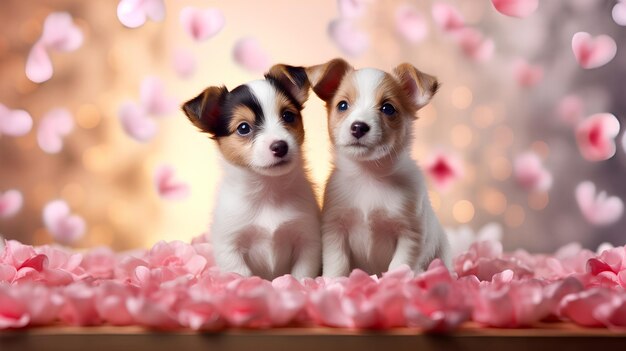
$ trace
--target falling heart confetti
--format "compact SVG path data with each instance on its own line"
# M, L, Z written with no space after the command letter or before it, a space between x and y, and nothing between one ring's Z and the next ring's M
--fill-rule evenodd
M143 107L131 101L127 101L120 106L118 114L123 130L132 138L140 142L147 142L155 136L158 128L155 120L149 117Z
M597 194L595 184L589 181L584 182L579 184L576 189L576 199L580 209L585 219L591 224L599 226L604 226L612 224L621 218L623 211L623 203L620 198L613 196L608 196L606 192L603 191Z
M363 54L369 48L369 39L367 35L356 27L354 23L349 20L340 19L332 21L329 25L328 32L331 38L341 51L350 56L357 57Z
M70 244L75 242L85 235L86 225L84 219L71 213L70 209L66 202L62 200L55 200L45 205L43 212L43 220L46 228L57 242L65 244Z
M473 28L464 28L454 32L454 36L465 55L469 58L477 62L485 62L490 60L493 56L495 49L494 41L490 38L485 37L483 33Z
M159 22L163 20L165 16L165 6L163 0L122 0L118 3L117 12L117 17L124 26L131 28L136 28L142 26L148 18L155 22Z
M527 88L532 87L540 83L544 75L544 71L542 66L538 65L532 65L521 59L516 61L513 65L513 70L514 76L519 86Z
M536 11L538 7L538 0L492 0L492 3L498 12L511 17L523 18L527 17Z
M269 56L255 38L247 37L238 40L235 44L233 50L233 57L236 63L237 63L242 67L247 70L254 73L260 73L265 71L270 68L271 62Z
M402 5L397 9L395 18L396 20L396 30L405 40L411 43L417 43L423 40L428 35L428 27L426 22L422 16L418 13L414 7L406 5Z
M162 165L156 169L154 179L157 192L161 198L172 200L178 200L183 199L189 195L189 186L185 183L179 181L175 179L175 171L173 167L168 165Z
M12 217L18 213L22 206L23 202L23 197L20 191L13 189L0 194L0 218L8 218Z
M31 130L33 122L32 123L32 118L29 113L23 110L12 110L8 108L4 105L0 103L0 135L18 136L22 136L26 134Z
M515 159L514 166L514 173L517 183L527 191L546 191L551 187L553 180L552 176L544 167L539 156L532 152L527 152L520 155Z
M195 71L196 67L196 60L192 52L186 49L179 48L174 50L172 56L172 67L179 77L185 79L191 77Z
M459 180L463 175L463 169L461 160L454 155L441 152L435 152L425 159L423 168L425 172L433 182L433 183L438 190L445 192L449 190L455 181Z
M153 76L149 76L144 78L141 84L140 91L140 101L142 106L149 115L160 117L172 113L178 107L178 102L174 98L167 95L165 89L164 83L157 77Z
M570 125L575 126L581 121L584 116L584 104L582 100L579 96L575 95L569 95L562 98L557 107L557 114L560 119L564 122Z
M583 32L577 32L572 39L572 50L577 61L582 68L589 69L600 67L608 63L615 57L617 50L617 46L613 38L607 35L600 35L596 37L592 37L589 33Z
M183 28L191 38L197 41L203 41L212 37L221 31L225 23L225 18L220 10L213 8L201 9L193 7L186 7L181 10L179 18Z
M616 148L614 139L618 135L620 128L619 122L614 115L607 113L601 113L590 116L579 123L576 129L576 137L580 151L584 158L590 161L600 161L609 159L615 154Z
M42 117L37 132L37 140L41 149L47 153L58 153L63 148L63 138L73 130L74 126L74 121L71 114L68 110L60 108L52 110Z
M433 19L438 26L445 32L449 32L461 29L465 27L465 22L463 17L460 13L457 8L449 4L441 2L437 2L432 5L432 15Z

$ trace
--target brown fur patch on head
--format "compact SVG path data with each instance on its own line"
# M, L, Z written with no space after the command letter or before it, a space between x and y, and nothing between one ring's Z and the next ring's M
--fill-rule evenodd
M323 100L328 104L332 99L343 80L346 75L354 70L344 59L336 58L324 64L313 66L306 68L306 73L310 82L311 86L318 97Z
M342 101L346 101L350 105L354 104L358 97L358 93L354 78L354 72L352 71L345 75L331 100L327 101L326 106L328 118L328 131L331 136L331 143L335 143L334 139L332 136L334 130L338 130L340 124L348 115L350 111L339 111L336 106Z
M230 134L216 139L219 148L225 159L233 164L245 167L247 167L251 162L250 158L252 154L253 137L255 121L255 113L248 107L243 105L233 108L232 115L228 127ZM239 135L237 132L237 127L244 122L248 123L253 129L251 133L245 136Z
M283 121L286 128L294 137L298 145L302 146L304 139L305 134L304 129L302 118L300 111L297 106L295 106L291 100L280 92L277 92L276 105L276 110L280 118L282 118L283 113L288 111L294 114L295 118L293 122L289 123Z

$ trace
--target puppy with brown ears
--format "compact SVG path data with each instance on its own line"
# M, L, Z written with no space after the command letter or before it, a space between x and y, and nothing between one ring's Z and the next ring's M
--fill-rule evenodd
M254 275L269 279L290 273L297 278L318 276L321 270L321 247L320 212L311 183L308 178L301 149L304 139L304 132L301 111L308 96L309 83L304 68L282 65L274 65L262 80L253 81L229 91L224 87L209 87L196 97L184 104L182 108L189 120L203 132L210 134L222 154L224 175L217 197L211 228L211 235L216 263L224 271L235 272L245 276Z
M410 155L413 122L419 109L426 105L437 91L438 83L434 77L421 72L407 62L397 66L391 74L372 68L355 70L343 59L334 59L325 64L307 68L307 73L314 91L326 104L328 115L328 129L334 152L334 168L327 182L322 213L323 276L346 276L352 269L359 268L371 274L380 274L404 264L417 271L424 270L434 258L440 258L450 266L450 252L448 240L430 204L423 175Z

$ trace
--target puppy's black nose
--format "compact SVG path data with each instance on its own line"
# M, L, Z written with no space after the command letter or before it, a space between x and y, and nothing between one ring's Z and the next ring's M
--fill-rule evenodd
M363 122L355 122L351 124L351 133L354 137L358 139L365 135L370 129L369 125Z
M285 141L281 140L277 141L275 141L270 145L270 149L272 152L274 156L282 158L283 157L287 154L288 150L288 145Z

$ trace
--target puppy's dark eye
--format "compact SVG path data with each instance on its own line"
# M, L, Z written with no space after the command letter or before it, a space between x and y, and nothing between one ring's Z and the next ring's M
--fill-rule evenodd
M381 106L380 111L384 114L388 116L391 116L395 114L396 112L396 108L395 110L394 106L389 103L386 103Z
M340 111L345 111L347 110L349 106L347 102L344 100L343 100L338 103L337 108Z
M286 110L282 113L282 119L287 123L292 123L295 121L296 115L292 111Z
M243 122L239 124L237 128L237 132L238 134L243 136L248 134L251 132L251 128L249 124L245 122Z

